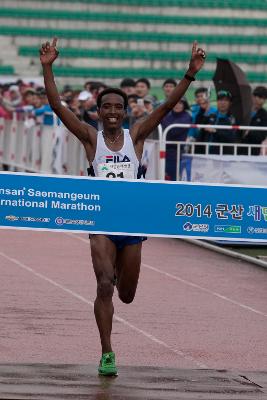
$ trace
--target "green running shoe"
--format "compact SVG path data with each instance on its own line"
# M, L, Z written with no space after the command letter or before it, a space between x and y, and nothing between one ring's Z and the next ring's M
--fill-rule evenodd
M118 375L117 370L115 363L115 353L113 352L107 352L109 353L104 353L101 358L100 363L98 369L99 375L106 376L116 376Z

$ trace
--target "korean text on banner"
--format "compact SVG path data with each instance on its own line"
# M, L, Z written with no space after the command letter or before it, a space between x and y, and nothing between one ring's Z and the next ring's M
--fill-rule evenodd
M155 181L127 181L116 179L103 180L95 178L29 174L17 173L0 173L0 226L3 228L51 230L136 235L176 237L187 237L234 240L251 240L267 242L267 187L251 187L247 186L207 184Z

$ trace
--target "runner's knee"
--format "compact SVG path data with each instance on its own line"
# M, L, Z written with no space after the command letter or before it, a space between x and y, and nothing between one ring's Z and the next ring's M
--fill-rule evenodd
M120 291L119 293L119 297L122 302L126 304L129 304L133 302L135 295L135 291Z
M102 278L100 278L97 283L97 296L103 299L113 297L114 287L112 279L113 278L104 277Z

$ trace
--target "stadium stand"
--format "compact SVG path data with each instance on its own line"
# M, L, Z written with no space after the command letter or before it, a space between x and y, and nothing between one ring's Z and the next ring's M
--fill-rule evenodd
M247 9L260 9L267 10L267 3L262 0L254 0L252 3L251 0L234 0L236 1L228 0L191 0L190 2L186 0L164 0L164 7L169 7L204 8L224 8ZM160 0L98 0L97 3L102 4L128 5L133 6L147 6L152 7L163 6L163 2ZM81 3L90 4L95 3L95 1L89 0L57 0L58 3ZM51 0L41 0L44 2L51 2Z
M80 11L44 10L3 8L0 11L0 18L36 19L53 20L70 20L83 21L128 23L149 24L195 25L202 25L206 26L210 25L221 26L227 26L258 27L267 28L266 19L250 18L236 18L214 17L208 17L168 15L138 14L133 13L129 14L125 13L112 13L102 12Z
M7 65L3 66L0 66L0 75L12 75L14 74L14 70L13 66Z
M144 51L140 50L114 49L98 49L76 48L64 48L59 51L62 58L84 58L119 59L130 59L153 60L176 61L188 61L188 52L158 51L148 50ZM231 60L237 63L259 64L267 62L267 55L253 54L231 53ZM20 46L17 53L21 56L36 57L36 46ZM209 61L215 62L217 57L222 58L229 58L229 53L218 53L209 53L208 57Z
M233 2L226 0L213 1L207 0L192 0L191 2L179 0L105 0L92 1L88 0L57 0L53 2L49 0L2 1L3 5L0 10L0 35L5 37L1 46L0 64L4 67L12 66L14 72L21 76L32 74L37 77L40 73L40 65L38 59L38 49L41 42L56 36L60 39L59 45L61 56L56 66L57 76L76 78L80 82L79 78L90 77L117 79L127 76L137 77L146 76L151 79L179 78L187 63L191 46L194 38L208 50L208 57L205 69L199 76L199 80L211 79L217 57L228 58L241 65L252 83L262 83L267 81L266 53L267 37L267 2L256 0L252 2L247 0ZM242 13L228 14L233 9L242 10ZM103 69L103 58L107 67ZM168 7L173 11L165 12ZM205 10L205 15L200 13Z

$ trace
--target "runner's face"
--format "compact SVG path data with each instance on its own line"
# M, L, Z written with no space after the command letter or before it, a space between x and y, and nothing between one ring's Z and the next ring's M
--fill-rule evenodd
M122 123L125 115L124 104L124 99L120 95L113 93L107 94L102 97L100 110L99 111L99 115L100 119L103 123L104 128L109 129L121 129Z

